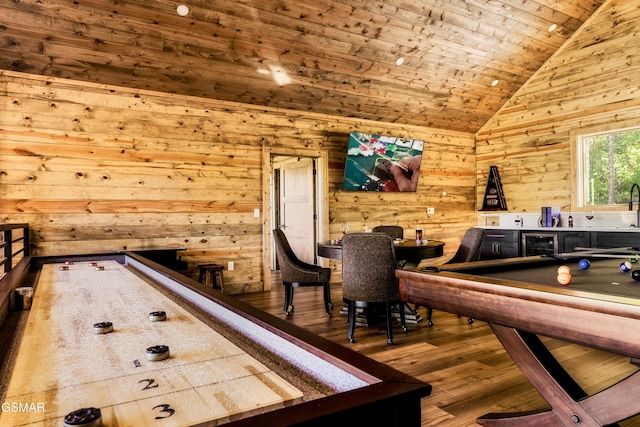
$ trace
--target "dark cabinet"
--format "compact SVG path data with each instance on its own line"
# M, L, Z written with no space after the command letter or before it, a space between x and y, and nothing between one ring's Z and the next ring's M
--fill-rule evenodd
M497 230L487 229L483 242L480 259L483 260L518 257L520 252L519 243L519 231L515 230Z
M597 248L616 248L627 247L640 248L640 232L607 232L595 231L591 233L591 246Z
M591 245L590 232L586 231L568 231L559 233L559 246L560 252L565 253L574 251L578 248L589 248Z
M524 256L524 248L538 239L554 252L557 247L557 253L567 253L575 251L579 248L623 248L630 247L640 251L640 232L581 230L570 231L566 230L555 230L497 229L487 228L481 251L481 260L497 259ZM543 253L528 250L528 255L538 255ZM557 240L551 244L550 235L557 235Z

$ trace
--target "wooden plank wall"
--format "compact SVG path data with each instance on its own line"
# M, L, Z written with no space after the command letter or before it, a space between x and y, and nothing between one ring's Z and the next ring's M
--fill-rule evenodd
M607 2L527 83L477 134L478 203L482 203L490 165L498 166L508 208L512 212L539 212L540 206L561 206L564 211L574 211L578 208L572 205L571 168L571 133L586 128L600 127L617 128L640 125L640 36L640 8L636 2L619 0Z
M33 255L75 254L130 249L185 248L182 258L190 264L187 273L196 278L198 263L235 261L235 271L225 271L225 288L230 294L262 290L262 219L253 217L254 208L262 208L262 151L264 146L329 151L329 214L331 239L340 237L339 224L348 221L352 231L381 224L398 224L412 230L420 223L427 237L446 241L447 257L453 254L465 229L475 223L475 148L472 134L406 126L273 109L156 92L150 92L0 70L0 91L2 98L0 125L0 222L25 222L31 224ZM349 131L367 132L426 140L418 192L393 194L343 192L341 188ZM333 262L334 280L340 280L338 263ZM426 215L428 205L436 208L436 215Z

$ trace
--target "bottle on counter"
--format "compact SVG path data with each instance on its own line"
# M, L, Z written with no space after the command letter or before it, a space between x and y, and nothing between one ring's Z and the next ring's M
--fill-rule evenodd
M571 228L573 227L573 219L572 215L569 215L568 220L568 227Z

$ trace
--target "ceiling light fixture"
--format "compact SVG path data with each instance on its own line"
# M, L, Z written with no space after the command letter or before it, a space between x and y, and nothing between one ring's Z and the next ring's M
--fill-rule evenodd
M496 79L491 82L491 86L495 87L496 86L499 84L499 81L500 80Z
M557 24L553 23L555 24L550 25L548 28L548 32L552 32L553 31L557 28Z
M184 5L180 4L182 5L177 6L177 11L178 15L182 16L186 16L189 12L189 10L188 6Z
M405 60L403 60L405 59L401 57L397 59L395 63L399 66L403 64Z
M291 83L291 80L287 73L285 69L279 65L269 65L271 72L271 76L279 86L283 86Z

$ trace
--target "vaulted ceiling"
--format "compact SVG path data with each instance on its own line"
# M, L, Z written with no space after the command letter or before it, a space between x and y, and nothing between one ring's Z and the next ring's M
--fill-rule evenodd
M372 120L476 132L515 92L560 47L605 0L187 0L183 2L163 0L0 0L0 69L266 106ZM189 7L185 17L177 13L179 4Z

